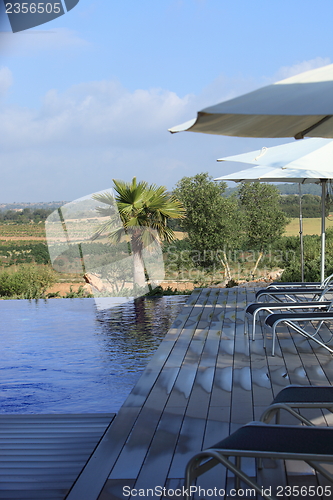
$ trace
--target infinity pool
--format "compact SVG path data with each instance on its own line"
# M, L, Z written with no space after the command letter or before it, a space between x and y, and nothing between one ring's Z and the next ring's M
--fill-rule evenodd
M140 298L116 305L102 300L102 304L96 304L94 299L52 299L47 301L9 300L0 300L0 413L64 413L117 412L136 382L187 299L186 296L168 296L159 298Z

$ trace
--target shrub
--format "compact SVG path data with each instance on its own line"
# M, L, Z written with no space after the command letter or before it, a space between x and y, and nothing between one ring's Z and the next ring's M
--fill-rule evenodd
M76 292L74 291L73 290L71 285L70 290L70 291L66 293L65 298L90 298L94 297L94 296L85 290L83 286L80 285L80 286Z
M40 298L44 296L46 289L55 283L56 279L54 271L50 268L46 266L26 265L22 265L14 270L0 272L0 296L5 297L24 299L31 299Z

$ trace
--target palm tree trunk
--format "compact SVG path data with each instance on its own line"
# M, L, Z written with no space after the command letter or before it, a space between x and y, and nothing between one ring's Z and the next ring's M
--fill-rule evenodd
M144 265L140 251L133 251L133 268L134 286L143 287L147 284L146 283Z

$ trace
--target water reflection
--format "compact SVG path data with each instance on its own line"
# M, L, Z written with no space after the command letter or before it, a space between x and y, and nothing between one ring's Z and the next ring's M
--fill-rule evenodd
M0 330L0 413L67 413L116 412L125 400L187 299L184 295L175 297L143 298L130 301L108 309L98 310L93 299L56 299L44 301L13 300L0 302L1 323Z
M146 366L147 362L155 351L167 332L183 306L187 300L186 296L171 297L151 298L138 298L130 301L125 304L102 311L97 311L97 320L100 324L99 334L103 337L105 351L109 354L109 358L113 363L117 363L119 373L136 372Z

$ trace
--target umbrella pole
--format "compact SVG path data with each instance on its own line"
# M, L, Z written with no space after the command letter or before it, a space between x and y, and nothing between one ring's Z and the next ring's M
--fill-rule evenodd
M326 188L326 180L321 180L322 186L322 211L321 232L321 282L323 282L325 278L325 210Z
M301 183L299 183L299 224L300 230L299 228L300 239L300 243L301 263L301 282L304 282L304 257L303 236L303 231L302 210L302 200Z

